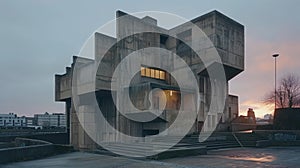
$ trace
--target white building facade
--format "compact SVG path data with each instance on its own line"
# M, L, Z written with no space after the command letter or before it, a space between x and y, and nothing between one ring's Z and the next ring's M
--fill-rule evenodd
M26 120L25 116L19 117L18 118L17 114L11 113L7 114L0 114L0 127L25 127L26 125Z
M35 114L34 117L35 121L37 126L50 127L66 127L66 118L65 114L61 113L56 113L50 114L46 112L45 114Z

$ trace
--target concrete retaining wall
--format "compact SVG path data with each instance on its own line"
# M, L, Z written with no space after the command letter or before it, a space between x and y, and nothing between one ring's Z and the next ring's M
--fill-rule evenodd
M45 157L45 156L49 156L54 153L54 150L55 148L53 144L43 144L45 145L40 145L21 147L16 147L12 148L0 149L0 163L5 163L10 162L27 160Z
M261 140L257 141L256 146L257 147L279 146L300 146L300 131L298 130L255 130L254 133L263 140Z
M37 139L53 143L54 144L69 144L69 135L66 133L40 133L38 134L32 134L18 135L4 136L0 136L1 142L10 142L15 140L15 138L19 137L33 139Z
M0 165L4 163L28 160L41 158L52 155L64 153L72 151L72 147L68 146L56 145L48 142L23 138L17 138L16 140L16 144L20 146L19 147L15 147L7 148L0 149Z
M300 121L299 123L300 117L300 108L279 108L275 110L274 119L274 129L291 130L299 130L300 128Z

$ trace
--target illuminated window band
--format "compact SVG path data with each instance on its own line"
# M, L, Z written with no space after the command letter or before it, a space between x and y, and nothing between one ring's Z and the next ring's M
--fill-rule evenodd
M147 67L141 67L141 75L142 77L146 77L158 79L165 80L166 76L166 75L165 71L151 68Z

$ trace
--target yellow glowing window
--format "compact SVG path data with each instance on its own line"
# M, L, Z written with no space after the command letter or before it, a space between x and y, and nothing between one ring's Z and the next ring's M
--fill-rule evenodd
M141 76L145 76L146 74L146 68L145 67L141 67Z
M149 68L143 67L141 67L141 76L143 76L152 78L165 80L166 76L166 73L164 71L156 69Z
M160 72L160 76L159 79L161 79L165 80L165 72L163 71L158 71Z
M154 78L155 78L155 70L153 69L151 69L151 77Z
M160 71L159 70L155 70L155 78L160 79L160 75L159 77Z
M150 69L148 68L146 68L146 75L144 76L151 77L150 73Z

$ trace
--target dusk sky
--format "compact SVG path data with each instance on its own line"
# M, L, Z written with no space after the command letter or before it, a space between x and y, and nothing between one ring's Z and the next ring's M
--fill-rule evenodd
M99 1L85 1L77 2L70 0L28 0L24 1L8 0L0 0L0 76L1 82L0 93L0 113L7 113L12 112L22 115L31 116L36 113L53 112L64 112L64 103L54 102L54 74L64 74L65 68L71 64L72 56L78 54L81 47L85 41L96 29L114 18L116 10L122 10L129 13L147 11L159 11L173 13L188 19L192 19L213 10L217 10L244 25L245 29L245 71L230 81L230 93L239 96L240 106L240 114L245 114L248 108L253 108L257 116L261 117L266 113L272 113L273 106L265 106L262 101L266 93L274 89L274 64L273 53L279 53L278 62L278 79L286 74L293 73L300 76L299 66L300 60L300 20L299 16L300 6L300 1L294 0L279 1L271 0L231 1L178 1L174 0L170 1L108 1L104 3Z

